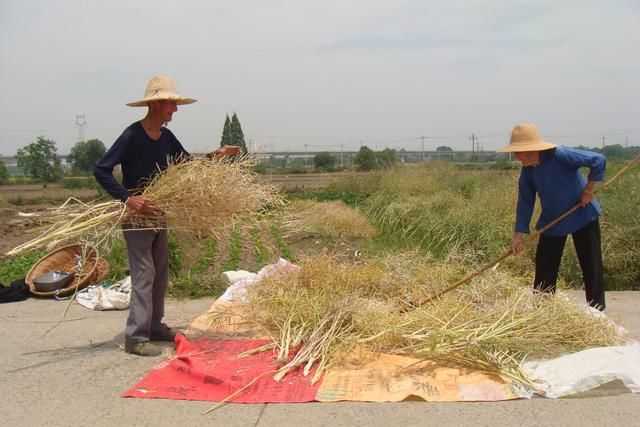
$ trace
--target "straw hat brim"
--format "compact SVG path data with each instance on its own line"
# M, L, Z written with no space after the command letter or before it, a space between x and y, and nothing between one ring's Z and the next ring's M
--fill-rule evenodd
M143 99L138 101L130 102L125 105L135 107L140 107L147 106L149 102L163 100L170 100L175 101L177 105L184 105L191 104L197 102L197 100L192 98L172 97L168 96L164 97L155 97Z
M525 142L519 142L511 143L497 150L499 152L513 152L536 151L542 151L558 147L556 144L542 140L535 140L537 141Z

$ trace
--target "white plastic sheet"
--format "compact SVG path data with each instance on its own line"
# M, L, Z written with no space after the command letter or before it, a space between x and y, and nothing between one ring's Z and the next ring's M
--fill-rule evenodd
M547 398L556 398L590 390L609 382L616 380L621 380L629 390L635 393L640 393L640 344L634 343L630 345L594 348L544 361L534 362L526 362L523 367L532 377L542 382L542 386L535 392Z
M231 284L220 298L221 301L234 302L247 302L247 289L262 278L274 273L289 271L298 271L299 267L285 259L280 258L277 263L264 266L257 274L248 272L243 270L222 272L222 276Z
M80 305L93 310L123 310L128 308L130 300L131 284L131 276L128 277L110 286L91 286L77 293L76 300Z

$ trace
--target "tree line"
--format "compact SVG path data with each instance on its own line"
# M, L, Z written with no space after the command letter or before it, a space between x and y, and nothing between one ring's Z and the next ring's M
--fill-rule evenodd
M35 141L22 148L18 149L16 155L18 168L22 170L24 174L44 183L60 180L65 174L54 141L40 135ZM95 165L106 153L106 149L103 143L98 139L77 142L71 149L70 155L66 158L71 165L71 175L90 175ZM365 145L360 148L354 159L354 165L358 170L367 171L392 167L397 161L397 150L387 148L377 153ZM245 137L237 115L234 111L231 118L226 114L219 146L232 145L241 147L244 153L248 152ZM617 144L601 148L580 146L576 148L599 152L605 155L609 160L626 160L636 157L640 152L640 147L636 146L628 147ZM337 169L337 158L329 152L323 152L315 155L313 159L314 169L318 171L333 171ZM9 173L4 163L0 161L0 184L6 183L9 178ZM449 146L439 146L436 151L443 152L454 152Z
M16 154L17 166L24 174L44 183L54 182L62 179L65 174L60 158L57 153L56 142L43 136L38 136L35 141L24 147L18 149ZM67 159L72 166L71 171L72 175L88 175L92 173L94 165L107 152L104 144L98 139L78 142L73 146ZM9 178L9 173L4 163L0 161L0 184L6 183Z
M60 158L57 152L56 142L43 136L38 136L35 141L24 147L18 149L16 154L17 166L24 174L44 183L54 182L62 179L65 174ZM67 160L71 166L71 175L78 176L84 176L91 175L96 164L106 154L106 146L98 139L89 139L91 140L77 142L71 149ZM247 149L243 131L236 113L234 112L231 119L226 114L220 145L233 145L240 146L246 154ZM4 163L0 161L0 184L6 183L9 178L9 173Z
M38 136L35 141L17 150L17 167L26 175L45 184L62 179L65 174L60 158L57 152L56 142L43 136ZM70 174L76 176L86 176L91 174L95 165L106 153L106 146L98 139L77 142L72 148L67 159L71 166ZM397 158L395 150L387 149L377 153L363 145L353 161L359 170L371 170L390 166L394 164ZM244 135L241 124L235 111L231 117L226 114L219 146L231 145L241 147L244 153L248 152ZM321 171L331 171L336 170L336 158L327 151L316 155L313 160L315 169ZM9 178L9 173L4 163L0 161L0 184L6 183Z

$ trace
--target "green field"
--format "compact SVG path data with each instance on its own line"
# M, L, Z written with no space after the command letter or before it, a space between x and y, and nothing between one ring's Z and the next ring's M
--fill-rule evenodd
M459 267L461 271L470 272L508 250L512 235L516 197L518 170L511 168L497 169L486 166L472 168L446 163L430 162L425 164L400 166L392 170L362 173L325 174L310 185L307 176L303 184L294 177L277 179L289 183L289 200L310 199L320 202L338 200L358 211L378 231L374 237L353 237L346 232L336 235L332 226L316 226L313 235L291 238L284 228L282 212L272 212L270 225L257 227L245 236L235 233L226 241L194 239L183 233L172 232L171 244L172 292L174 296L193 297L218 294L221 290L220 272L230 269L244 269L254 271L282 256L293 260L322 251L346 256L358 250L365 258L378 258L408 251ZM636 166L620 177L610 188L598 195L603 207L601 222L606 280L609 290L640 290L640 222L635 212L640 202L640 167ZM525 281L532 280L535 242L531 242L523 255L507 257L499 266ZM105 252L111 267L111 279L115 280L127 273L126 252L120 238L116 235ZM562 264L560 285L579 288L581 283L580 271L572 245L568 242ZM10 258L0 263L0 282L5 283L24 273L22 268L30 263ZM44 191L45 195L57 190L66 196L95 190L85 188L50 188ZM612 176L623 164L609 163L607 171L608 178ZM17 190L12 199L29 200L30 196Z

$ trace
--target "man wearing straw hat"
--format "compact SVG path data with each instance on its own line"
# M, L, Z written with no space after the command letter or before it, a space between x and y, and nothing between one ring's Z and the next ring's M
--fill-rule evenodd
M578 204L581 206L565 218L541 233L536 250L534 289L543 292L555 292L559 268L567 236L571 233L583 276L587 303L601 311L605 309L605 292L599 219L601 208L593 193L596 182L604 180L606 158L598 153L559 146L541 139L534 124L519 124L513 128L509 144L497 151L504 152L513 152L522 165L519 181L515 229L511 248L515 255L524 249L524 234L528 233L537 193L541 206L541 213L535 229L541 229ZM589 168L587 180L579 170L583 167Z
M166 76L155 76L149 80L142 100L128 103L132 107L149 107L145 118L128 126L95 167L94 174L97 180L111 196L122 201L131 209L142 214L152 210L150 201L138 193L153 175L167 168L169 160L189 155L171 131L165 127L177 110L177 105L193 104L196 99L180 97L173 81ZM127 247L132 284L131 300L125 332L125 352L143 356L158 356L162 350L150 341L173 341L176 333L162 322L164 315L164 299L168 284L169 264L168 236L166 228L154 229L123 225ZM123 180L122 185L113 177L113 169L117 164L121 165Z

